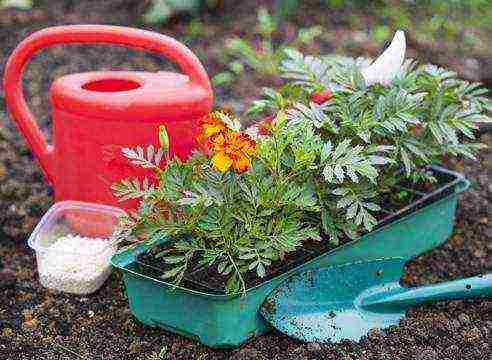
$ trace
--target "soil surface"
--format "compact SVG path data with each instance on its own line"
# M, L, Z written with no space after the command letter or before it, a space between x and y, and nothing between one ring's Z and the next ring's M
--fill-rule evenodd
M4 102L0 101L0 260L3 264L0 277L0 360L115 359L119 360L186 359L432 359L486 359L491 357L492 299L444 302L415 308L396 326L382 331L376 330L358 343L347 341L337 344L304 344L274 331L252 340L235 350L214 350L186 338L140 324L131 314L120 275L116 271L96 294L84 297L57 293L41 288L38 280L35 257L25 242L33 227L53 202L51 189L45 182L28 149L7 115ZM465 174L472 184L471 188L460 197L454 233L445 244L409 262L403 281L408 285L426 284L492 271L492 231L490 214L492 209L492 185L490 179L492 167L492 150L482 151L480 162L454 161L446 165ZM60 46L40 52L30 64L24 77L28 101L43 128L48 135L52 125L49 116L48 90L52 80L64 74L97 69L132 69L159 70L169 65L155 57L123 49L98 46ZM34 31L52 25L75 23L104 23L136 26L146 2L125 0L100 1L96 0L74 1L51 0L38 2L40 6L31 11L0 10L0 64L2 71L8 55L21 40ZM194 49L211 75L221 70L220 55L224 40L233 34L250 37L256 20L255 11L259 1L246 0L238 6L229 2L216 14L200 14L203 36L192 35L187 17L177 18L167 25L153 29L175 36ZM314 5L305 8L287 25L280 37L286 38L296 27L322 23L333 31L309 50L327 52L343 49L353 55L374 55L381 49L371 45L343 47L336 42L351 30L341 19L346 14L342 12L330 17ZM216 90L216 103L241 111L268 81L260 77L243 76L232 86ZM480 78L480 74L460 65L460 60L444 57L442 48L436 53L410 40L410 53L424 61L449 64L467 78ZM481 141L492 147L492 133L482 133ZM265 5L272 6L273 1L263 1Z

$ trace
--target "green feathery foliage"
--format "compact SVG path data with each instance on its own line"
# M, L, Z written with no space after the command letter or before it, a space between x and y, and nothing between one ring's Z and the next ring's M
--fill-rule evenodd
M238 75L243 72L245 67L252 69L257 73L266 76L277 76L279 73L279 67L285 55L284 51L287 47L295 49L311 44L322 32L321 26L314 26L304 29L300 29L295 39L287 45L274 46L273 36L279 31L277 20L265 8L261 7L258 10L258 19L257 32L261 39L258 45L241 38L235 37L228 40L226 44L226 55L229 70L216 74L212 80L215 85L220 85L232 81L235 75Z
M211 155L196 153L186 163L151 149L124 149L123 153L134 165L156 169L157 185L135 180L125 180L113 186L114 193L124 199L140 199L140 208L122 220L119 237L126 240L146 241L152 244L166 239L168 247L156 255L165 263L163 277L178 285L188 272L199 267L211 267L227 278L226 288L229 293L246 290L245 276L250 272L264 278L273 263L284 260L287 254L299 249L308 241L328 241L335 246L344 238L355 238L365 231L371 231L377 223L376 216L381 207L381 197L390 192L396 183L405 179L414 182L431 181L433 176L422 170L428 165L437 163L443 155L475 157L475 151L483 146L473 142L476 122L484 120L484 113L491 105L481 84L473 84L457 79L456 74L433 66L418 66L409 60L398 76L388 85L377 84L366 86L360 71L360 62L342 58L305 56L295 50L288 50L280 68L287 84L278 89L264 89L264 99L256 101L250 110L251 115L267 112L275 114L275 120L268 128L269 134L258 138L251 168L240 174L230 171L220 172L211 165ZM321 105L310 101L313 91L332 91L332 97ZM168 161L166 168L161 170L159 164L164 155Z
M407 61L400 75L393 80L390 86L376 85L366 87L357 62L349 59L333 57L318 58L303 55L295 50L286 50L288 58L281 64L282 76L289 81L281 90L265 89L265 99L254 102L248 113L254 115L267 110L286 110L291 121L310 123L318 129L324 140L337 147L349 138L352 145L367 148L377 146L379 150L384 149L389 166L384 167L391 171L402 165L409 177L424 166L438 162L442 155L461 155L474 159L474 153L483 145L463 142L463 137L473 141L477 122L487 121L483 114L491 107L491 101L486 97L487 89L476 83L471 83L458 79L456 73L430 65L417 67L413 61ZM331 100L322 105L309 103L308 93L320 90L329 89L335 94ZM299 87L307 93L299 95ZM375 161L383 160L376 156Z
M250 170L240 175L233 172L219 172L212 167L208 158L202 154L195 154L186 163L176 159L169 162L165 169L159 173L159 186L139 185L138 180L125 180L113 186L114 193L124 199L137 198L143 200L138 212L128 215L122 222L119 235L125 239L135 239L156 242L165 238L172 242L173 246L157 255L171 268L164 273L164 277L179 283L192 264L200 266L215 266L220 274L228 275L227 290L233 292L246 287L243 278L245 272L254 270L259 277L265 276L266 268L273 262L284 258L285 254L299 248L305 239L321 240L318 230L304 221L306 214L320 212L314 184L302 171L308 164L304 158L292 159L294 174L281 160L294 145L298 152L307 153L311 147L309 140L303 144L297 143L294 136L287 137L278 130L272 136L259 141L259 154ZM134 162L143 166L149 166L143 160Z

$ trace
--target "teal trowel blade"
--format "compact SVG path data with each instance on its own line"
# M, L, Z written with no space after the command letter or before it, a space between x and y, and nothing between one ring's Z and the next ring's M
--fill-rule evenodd
M431 301L487 297L492 297L492 274L483 275L414 288L404 288L398 284L405 265L403 258L392 258L353 263L313 270L291 277L272 292L262 305L261 313L269 323L282 332L292 337L309 342L339 341L345 339L357 341L374 328L385 328L398 322L410 307Z
M398 283L405 264L403 259L398 258L383 262L377 260L330 267L306 272L292 277L272 292L263 305L261 312L268 322L280 331L294 338L309 342L338 341L345 339L359 340L363 336L371 329L377 327L384 328L396 323L405 315L405 310L380 314L360 310L357 303L357 299L374 291L379 292L391 292L399 287Z

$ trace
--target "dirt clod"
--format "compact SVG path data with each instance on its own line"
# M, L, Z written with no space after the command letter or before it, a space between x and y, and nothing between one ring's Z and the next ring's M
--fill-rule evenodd
M245 348L240 350L231 356L230 360L255 360L259 358L259 354L257 350L249 348Z
M424 349L416 358L418 360L434 360L438 359L438 355L436 351L430 348L426 348L428 349Z
M17 282L16 274L12 271L6 270L0 270L0 290L10 290L14 288Z
M311 342L306 345L307 350L310 352L319 352L323 349L322 348L320 344L315 342Z
M471 344L479 342L482 337L482 334L479 328L477 327L472 327L474 328L464 330L462 334L464 339L466 342Z

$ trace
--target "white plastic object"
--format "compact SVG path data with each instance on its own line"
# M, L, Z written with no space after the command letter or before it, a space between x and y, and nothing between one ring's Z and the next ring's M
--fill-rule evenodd
M406 46L405 34L402 30L398 30L395 34L389 46L371 65L361 70L361 72L367 86L371 85L375 83L380 83L384 85L388 85L394 77L398 74L403 64L405 58Z
M111 273L111 267L109 259L117 249L111 242L112 235L118 222L119 216L124 215L124 211L118 208L104 205L72 201L63 201L55 204L50 208L37 225L28 240L28 244L36 253L38 271L41 285L54 290L76 294L90 294L99 289Z

